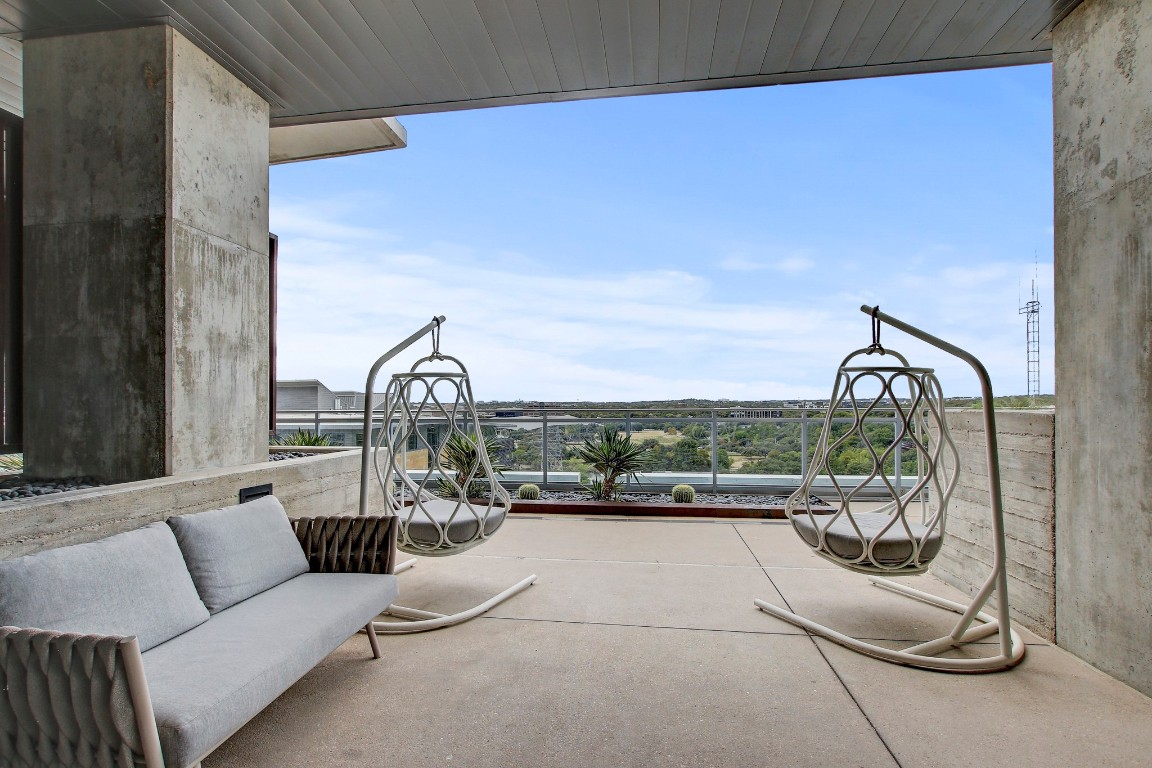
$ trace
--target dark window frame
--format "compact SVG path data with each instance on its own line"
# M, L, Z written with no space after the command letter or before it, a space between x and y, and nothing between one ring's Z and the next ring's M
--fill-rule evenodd
M0 451L6 453L22 451L23 423L23 278L22 189L23 119L0 109Z

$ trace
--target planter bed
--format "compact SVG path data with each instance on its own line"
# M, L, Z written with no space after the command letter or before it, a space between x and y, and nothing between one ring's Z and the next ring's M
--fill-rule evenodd
M524 500L513 498L510 512L514 514L552 514L686 517L777 519L786 519L783 505L715 503L659 503L627 501ZM813 506L813 512L831 514L836 508L829 506Z

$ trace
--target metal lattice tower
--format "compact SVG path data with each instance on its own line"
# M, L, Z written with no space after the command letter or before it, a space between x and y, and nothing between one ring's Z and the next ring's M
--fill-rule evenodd
M1039 330L1039 311L1041 305L1037 298L1036 283L1033 279L1032 286L1032 298L1019 308L1019 314L1026 315L1026 347L1028 371L1027 392L1031 404L1035 405L1036 398L1040 393L1040 353Z

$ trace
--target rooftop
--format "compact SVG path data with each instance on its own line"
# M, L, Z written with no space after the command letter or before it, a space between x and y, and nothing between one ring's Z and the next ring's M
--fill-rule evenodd
M354 637L204 761L204 768L386 765L425 766L901 766L1146 766L1152 749L1152 700L1022 629L1029 646L1023 663L1011 671L986 675L950 675L914 670L857 655L753 609L754 596L778 603L852 634L894 644L939 636L953 625L949 613L870 587L865 577L839 569L811 554L785 522L570 518L513 516L490 542L457 557L426 559L400 576L402 603L444 613L466 608L534 572L538 584L474 621L436 632L383 637L384 660L371 661L365 637ZM960 599L962 595L930 575L904 580L929 592Z

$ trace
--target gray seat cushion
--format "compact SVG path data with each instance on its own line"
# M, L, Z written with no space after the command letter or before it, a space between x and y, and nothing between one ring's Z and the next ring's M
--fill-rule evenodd
M211 613L215 613L308 571L308 563L282 505L274 496L267 496L247 503L204 512L169 518L168 523L175 534L200 597Z
M202 757L237 730L395 599L397 587L395 576L368 574L326 574L306 573L214 615L210 621L149 651L143 657L166 765L183 767Z
M484 520L485 535L490 535L498 529L505 516L506 510L500 506L493 506L485 518L486 506L479 504L474 505L476 514L457 501L432 497L425 500L418 506L402 507L398 514L406 527L408 537L420 546L435 547L441 543L441 535L438 526L444 529L448 541L456 545L470 542L477 536L480 526L477 514Z
M886 514L864 513L853 515L866 541L877 540L872 552L872 557L878 564L886 566L897 566L909 559L914 551L913 540L923 541L919 557L920 564L926 564L936 557L942 545L942 537L938 526L930 531L925 526L907 521L914 538L910 539L904 525L897 521L887 532L879 533L891 518ZM820 527L828 526L825 535L825 549L828 554L849 560L860 558L864 552L864 544L845 514L828 524L828 518L819 516L815 518ZM792 521L798 534L812 547L817 547L819 541L816 527L806 514L798 514Z
M137 637L142 650L146 650L205 622L210 615L198 595L173 534L164 523L157 523L90 543L68 546L0 562L0 625L53 630L63 632Z

